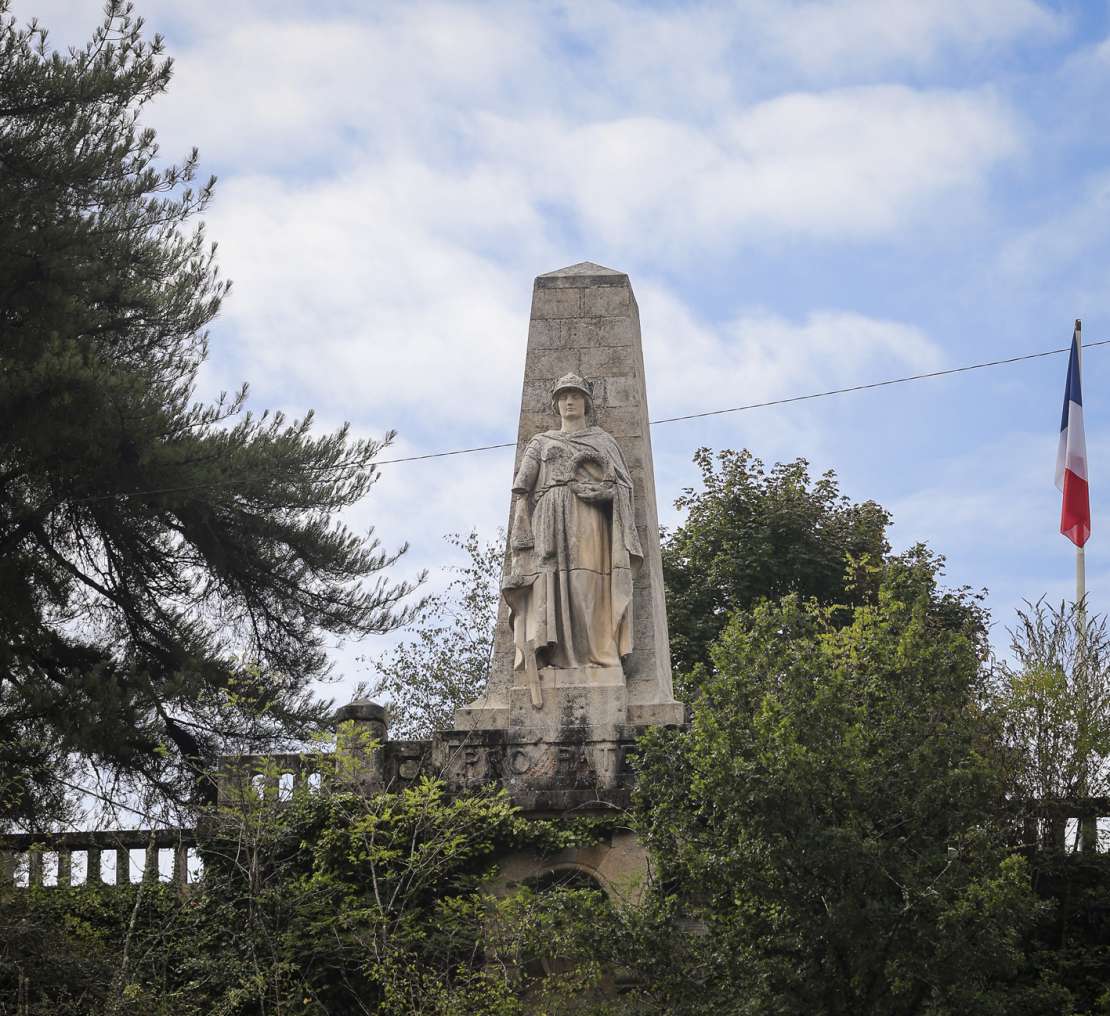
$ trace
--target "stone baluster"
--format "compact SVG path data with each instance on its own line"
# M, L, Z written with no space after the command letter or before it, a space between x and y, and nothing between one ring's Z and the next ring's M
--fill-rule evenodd
M57 883L58 887L70 887L72 876L71 870L72 866L72 853L69 849L59 848L58 855Z
M143 880L149 882L157 882L159 878L159 849L152 838L148 843L145 850L143 876Z
M1027 810L1022 817L1022 845L1025 850L1031 852L1035 851L1039 846L1038 822L1037 816L1032 810Z
M28 853L29 861L29 886L34 887L42 885L43 877L43 852L41 846L36 845L31 847Z
M91 846L87 849L86 856L86 885L98 885L102 884L101 864L101 850L99 846Z
M126 885L130 883L130 853L128 848L122 847L115 848L116 864L116 871L115 882L117 886L122 885Z

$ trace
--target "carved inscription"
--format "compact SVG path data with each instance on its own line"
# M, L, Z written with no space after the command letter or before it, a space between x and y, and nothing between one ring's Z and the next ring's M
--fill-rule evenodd
M635 746L630 743L601 742L582 744L541 743L503 746L483 745L458 741L447 744L447 754L443 760L444 774L451 783L471 785L503 780L510 783L526 777L532 782L545 782L565 786L592 786L602 779L625 786L631 783L632 771L630 762Z
M532 760L526 750L521 748L517 748L510 751L509 756L509 774L516 776L520 776L529 772L532 766Z

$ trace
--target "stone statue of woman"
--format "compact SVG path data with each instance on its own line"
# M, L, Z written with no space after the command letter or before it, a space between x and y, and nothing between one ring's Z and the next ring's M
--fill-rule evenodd
M526 677L534 707L543 707L539 670L552 668L564 684L611 684L623 682L621 659L632 651L632 581L644 557L635 526L632 480L619 446L609 433L592 424L592 394L587 381L570 373L557 381L552 392L552 406L561 418L561 428L536 435L527 446L514 482L510 537L511 567L503 585L515 647L514 669Z

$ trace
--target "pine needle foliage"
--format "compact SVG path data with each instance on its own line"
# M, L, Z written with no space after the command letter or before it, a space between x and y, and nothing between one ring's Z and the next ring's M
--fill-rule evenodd
M261 750L309 731L326 710L309 692L309 682L328 673L324 639L387 631L409 616L400 603L410 588L382 577L394 560L371 535L351 532L337 517L366 494L376 479L374 460L384 442L313 432L311 414L298 420L246 411L247 387L209 403L196 400L197 375L208 352L207 328L228 293L199 217L213 195L214 177L197 185L198 152L177 164L163 164L153 130L140 126L145 108L170 82L172 66L157 35L148 43L130 5L112 0L91 41L83 48L54 52L38 24L20 27L0 0L0 765L0 820L41 821L57 766L76 755L182 798L221 748Z

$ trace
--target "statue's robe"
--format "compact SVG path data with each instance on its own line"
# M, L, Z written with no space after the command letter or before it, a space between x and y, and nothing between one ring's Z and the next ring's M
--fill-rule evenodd
M535 436L527 446L513 485L513 493L526 501L514 512L510 536L512 566L503 586L514 634L516 670L524 670L528 653L535 653L537 666L563 670L617 667L633 647L632 603L633 579L643 557L634 519L632 482L620 448L611 435L596 426L574 433L551 431Z

